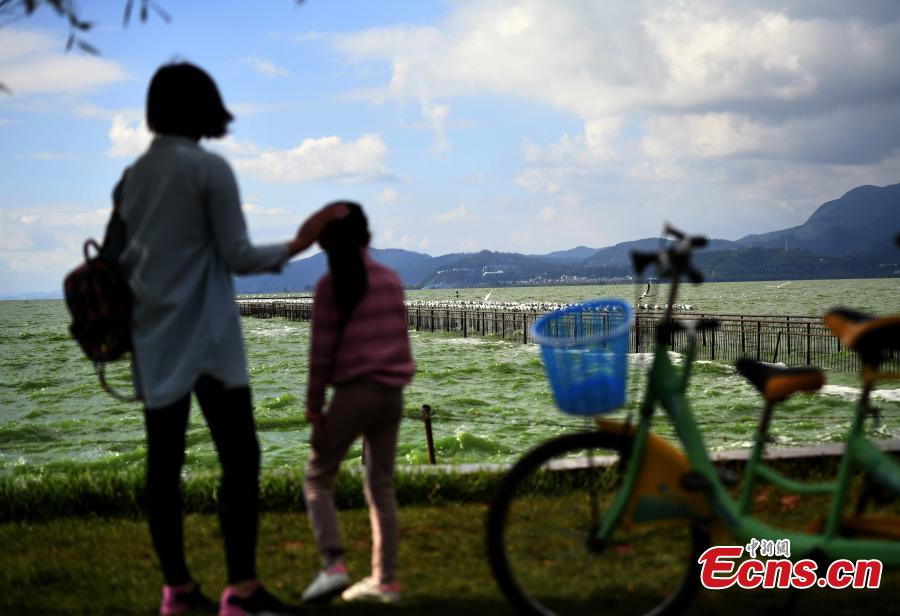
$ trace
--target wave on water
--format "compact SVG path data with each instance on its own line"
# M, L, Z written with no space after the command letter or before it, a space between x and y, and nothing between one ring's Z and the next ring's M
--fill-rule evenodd
M45 378L37 378L35 379L27 379L15 384L16 390L20 392L38 391L56 385L56 381Z
M284 325L286 326L261 328L255 328L251 331L246 332L247 335L265 338L277 338L291 336L300 334L302 330L295 325Z
M299 405L298 404L298 399L294 394L286 393L276 397L263 399L257 406L270 410L275 410Z
M13 422L0 426L0 445L8 446L15 443L48 442L59 440L58 431L50 427L40 425L33 423L29 423L21 424Z
M436 342L453 346L461 346L482 345L496 343L500 343L503 341L497 340L492 340L479 337L480 338L468 337L466 338L454 337L439 338Z
M453 435L437 438L434 442L437 460L453 463L466 462L475 462L489 460L494 456L505 456L513 452L511 448L489 437L476 435L460 427ZM405 456L407 464L424 464L428 463L427 452L420 447L414 447L405 452Z

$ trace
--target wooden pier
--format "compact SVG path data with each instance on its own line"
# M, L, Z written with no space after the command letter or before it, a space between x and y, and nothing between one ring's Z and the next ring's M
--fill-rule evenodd
M821 317L708 314L687 312L675 314L677 319L715 318L720 324L719 330L700 333L697 358L727 362L746 357L768 362L780 362L789 366L812 365L838 371L856 371L860 368L857 355L844 347L823 323ZM524 343L532 343L530 327L544 312L505 310L407 307L408 328L418 331L453 333L464 337L489 336ZM294 321L310 321L312 313L312 302L296 299L237 299L240 315L261 318L282 318ZM663 318L663 312L637 310L629 341L629 350L634 353L652 353L655 328ZM670 350L683 353L688 343L687 332L678 332L670 338ZM900 371L900 356L896 355L885 362L885 370Z

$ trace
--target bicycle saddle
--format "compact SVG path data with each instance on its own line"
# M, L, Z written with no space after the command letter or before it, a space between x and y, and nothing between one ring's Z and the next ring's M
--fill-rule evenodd
M883 317L876 317L860 312L844 308L836 308L825 315L824 320L825 325L849 348L857 352L864 363L877 368L885 357L885 351L892 350L900 350L900 315L895 315Z
M779 402L800 391L815 391L821 388L825 381L824 375L820 369L813 367L785 367L768 364L750 359L741 359L736 364L737 371L750 381L768 402Z

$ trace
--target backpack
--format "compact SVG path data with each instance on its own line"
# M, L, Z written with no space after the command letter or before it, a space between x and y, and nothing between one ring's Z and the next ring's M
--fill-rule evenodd
M105 376L105 364L119 359L132 350L131 336L132 294L128 283L119 266L119 257L127 241L125 224L119 213L121 189L125 179L124 173L114 192L114 208L101 246L92 238L85 241L83 248L85 262L66 276L64 283L65 300L72 319L70 333L95 366L101 386L116 399L129 402L137 400L138 396L126 396L116 391L107 384ZM96 254L91 256L91 247Z

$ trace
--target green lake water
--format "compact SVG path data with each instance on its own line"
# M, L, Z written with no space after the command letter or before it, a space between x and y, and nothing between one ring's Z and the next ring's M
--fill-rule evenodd
M0 475L71 471L85 468L124 469L141 465L145 452L141 406L114 401L100 389L91 366L67 333L68 317L63 301L0 301ZM410 332L418 372L405 397L407 415L415 415L424 403L433 406L438 462L510 462L538 442L556 434L583 427L584 422L555 410L536 346L485 338L462 338L454 334ZM280 320L244 318L243 324L264 469L303 465L308 451L308 432L303 411L310 324ZM842 305L876 313L900 313L900 279L803 281L768 283L712 283L697 287L686 286L678 301L692 304L699 313L821 315L831 306ZM726 449L749 446L760 407L757 395L729 364L704 361L697 364L688 395L710 448ZM858 385L854 374L828 372L828 385L819 393L795 397L777 410L772 431L778 446L840 442L848 426ZM491 301L545 301L568 303L599 296L636 297L634 286L496 289ZM193 412L189 428L188 466L197 469L215 468L215 453L199 412ZM900 383L892 383L874 394L885 419L874 438L900 438ZM427 460L423 423L407 418L401 428L398 462L416 464ZM630 355L629 403L617 416L635 407L649 355ZM454 290L408 292L408 299L436 300L457 298ZM127 363L112 367L112 382L125 388L129 385ZM489 289L460 289L460 299L482 299ZM662 434L672 436L663 418L656 425ZM666 303L664 285L654 302ZM359 457L358 448L349 457Z

